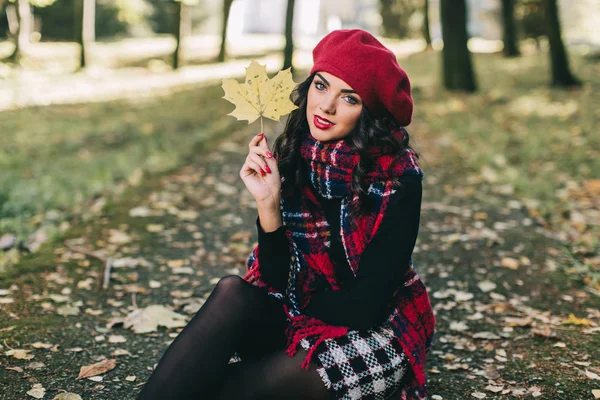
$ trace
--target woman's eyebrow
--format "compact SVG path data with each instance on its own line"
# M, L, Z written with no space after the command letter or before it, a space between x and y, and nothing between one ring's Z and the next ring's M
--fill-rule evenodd
M327 86L330 86L329 82L320 74L318 73L315 75L319 76L320 80L321 78ZM353 90L349 89L341 89L341 92L344 93L357 93Z

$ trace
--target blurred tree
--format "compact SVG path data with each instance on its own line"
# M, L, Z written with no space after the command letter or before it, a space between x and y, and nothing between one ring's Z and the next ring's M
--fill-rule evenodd
M95 16L96 0L76 0L75 5L75 14L77 17L75 20L75 31L74 35L80 47L80 68L85 68L87 63L86 52L89 44L95 41Z
M423 36L426 42L427 49L430 49L432 46L432 42L430 33L429 12L429 0L424 0L423 15L423 23L422 28L423 32Z
M293 26L294 12L295 0L287 0L286 18L285 25L285 39L284 58L283 69L288 69L286 68L292 67L291 72L294 73L293 64L293 53L294 49L293 34Z
M516 28L514 12L515 0L502 0L503 37L504 48L503 51L506 57L515 57L520 55L518 44L518 40L516 32Z
M230 12L233 0L223 0L223 13L222 22L221 39L221 43L219 53L217 59L218 62L224 62L227 56L226 51L227 31Z
M7 15L9 19L9 26L13 25L10 29L15 45L13 52L7 59L11 61L17 61L30 42L30 38L33 31L33 17L32 6L41 7L46 7L54 3L57 0L8 0L13 5L9 5L12 11L7 11Z
M471 58L471 55L468 49L467 16L466 0L441 0L440 5L440 13L442 29L442 35L444 44L442 53L443 61L443 75L444 85L447 89L473 92L477 90Z
M40 29L41 39L53 41L72 41L79 42L79 37L81 21L81 15L78 11L77 0L59 0L50 6L43 8L34 7L34 14L41 19ZM145 23L144 19L136 20L130 16L132 12L125 12L119 7L123 4L119 4L114 0L95 0L95 20L102 22L95 25L95 40L108 38L113 39L116 37L126 34L132 30L131 23Z
M190 7L198 4L198 0L175 0L174 3L175 8L174 17L174 28L173 33L176 39L176 44L173 56L173 61L172 63L173 69L178 69L180 64L180 57L182 41L185 33L189 33L191 24L191 18Z
M545 6L546 10L546 15L548 34L550 49L552 76L552 86L577 86L582 83L571 73L569 65L568 58L562 38L560 22L558 14L557 0L546 0Z
M519 0L515 5L515 13L521 37L534 39L536 42L536 47L540 50L540 38L547 35L546 23L544 15L544 0Z
M379 8L382 19L383 36L394 38L404 38L410 36L409 22L410 18L422 8L422 0L379 0Z

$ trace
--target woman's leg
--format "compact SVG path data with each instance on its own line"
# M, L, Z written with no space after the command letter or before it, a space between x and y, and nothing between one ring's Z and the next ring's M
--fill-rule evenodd
M222 392L214 399L219 400L324 400L333 398L316 370L316 365L311 364L308 370L301 369L301 365L307 354L303 349L299 349L293 358L285 354L285 348L271 353L260 360L246 361L230 365Z
M232 275L221 279L202 307L167 349L139 395L138 400L163 399L214 399L214 390L220 390L231 355L241 347L246 350L239 355L253 357L269 350L263 347L285 346L284 336L276 333L283 332L286 325L285 316L278 300L268 295L262 290L245 281L238 276ZM273 333L277 334L273 337L268 336Z

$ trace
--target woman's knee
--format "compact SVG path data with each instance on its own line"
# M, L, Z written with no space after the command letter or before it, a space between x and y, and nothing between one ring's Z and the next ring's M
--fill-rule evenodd
M248 282L244 281L240 276L236 275L228 275L221 278L218 282L214 290L216 291L223 292L230 294L233 293L238 292L248 284Z

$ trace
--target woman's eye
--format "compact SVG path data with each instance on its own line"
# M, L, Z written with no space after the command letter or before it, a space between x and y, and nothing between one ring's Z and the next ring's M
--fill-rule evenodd
M346 98L349 103L352 104L357 104L358 102L358 101L355 97L351 96L347 96Z
M323 90L324 88L325 87L323 83L319 82L315 82L315 87L319 90ZM322 86L323 88L319 87Z

